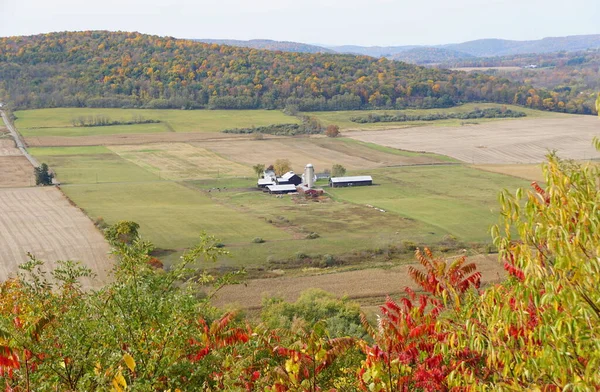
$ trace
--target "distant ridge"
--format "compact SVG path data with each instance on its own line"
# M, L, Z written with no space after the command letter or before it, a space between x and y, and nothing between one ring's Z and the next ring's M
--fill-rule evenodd
M424 46L409 45L405 46L374 46L370 47L345 45L346 46L328 46L328 48L340 53L357 54L375 57L383 57L410 62L414 62L422 56L426 57L428 63L447 61L448 57L466 55L478 57L489 57L535 53L544 53L564 51L570 52L583 50L600 48L600 34L594 35L579 35L563 37L549 37L538 40L521 41L497 39L481 39L462 43ZM430 49L423 51L427 48L435 48L453 51L453 54L443 50L436 52L440 57L435 56L435 51ZM409 51L414 51L406 55L399 55ZM422 64L427 62L417 62L415 63Z
M277 41L264 39L242 40L218 39L193 39L196 41L206 43L241 47L277 51L304 53L335 53L335 51L330 49L313 45L295 42L285 41Z
M495 39L482 39L458 44L442 45L441 47L458 51L473 55L479 57L484 57L501 56L532 53L545 53L563 51L569 52L590 49L600 48L600 34L595 35L582 35L562 37L549 37L538 40L522 41Z
M390 56L391 59L420 65L435 64L442 62L461 61L475 59L476 57L470 54L445 48L431 47L417 47Z

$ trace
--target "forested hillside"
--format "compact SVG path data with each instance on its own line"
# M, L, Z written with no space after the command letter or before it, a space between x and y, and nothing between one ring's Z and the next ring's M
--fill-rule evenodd
M362 56L330 54L308 54L264 51L124 32L89 31L73 33L56 33L26 37L0 38L0 98L16 108L69 107L219 108L224 109L279 108L292 105L301 110L347 110L368 108L447 107L461 102L482 101L516 104L562 111L578 111L578 105L569 105L570 94L537 90L496 76L471 74L435 69L430 69L399 62Z

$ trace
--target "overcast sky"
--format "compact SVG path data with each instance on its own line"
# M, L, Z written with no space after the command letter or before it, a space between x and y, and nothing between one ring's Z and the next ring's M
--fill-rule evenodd
M600 34L600 0L350 0L99 0L0 0L0 36L27 35L53 31L104 30L134 31L185 38L212 38L245 39L262 38L326 44L381 45L434 44L451 43L483 38L526 39L583 34Z

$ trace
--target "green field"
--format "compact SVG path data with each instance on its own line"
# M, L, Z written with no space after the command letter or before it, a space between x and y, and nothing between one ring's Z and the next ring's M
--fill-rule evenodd
M290 237L287 233L213 201L203 193L172 182L75 185L62 187L66 194L92 218L102 217L109 223L114 223L120 220L133 220L140 224L142 234L160 248L179 250L193 245L200 232L204 230L231 244L250 244L253 237L260 236L274 240L282 240Z
M503 189L511 190L529 185L527 181L504 175L485 172L460 165L451 166L431 166L382 169L357 174L373 174L375 187L333 188L328 191L336 198L359 204L370 204L390 212L434 226L441 232L451 234L464 241L490 242L488 230L490 225L497 222L499 210L497 195Z
M219 132L225 129L268 125L284 123L300 123L296 117L286 115L280 111L258 110L160 110L138 109L106 109L84 108L59 108L57 109L40 109L14 112L17 117L15 125L24 136L72 136L164 132L170 131L179 132ZM128 121L140 116L148 120L160 120L160 123L90 127L73 127L72 119L90 116L104 116L113 121Z
M371 129L397 127L399 128L423 125L450 126L460 126L462 122L477 122L479 123L493 121L509 121L513 119L487 119L465 120L455 119L432 121L402 122L370 123L361 124L350 121L351 117L363 117L372 114L391 114L424 115L434 113L460 113L473 111L477 108L483 109L488 108L501 108L503 105L490 103L470 103L449 108L429 109L384 110L346 111L324 112L306 112L305 114L316 117L325 125L336 124L342 129ZM509 109L526 113L528 118L534 118L554 116L560 116L560 114L530 109L512 105L505 105Z
M29 149L30 153L42 163L47 163L55 173L58 180L63 184L81 184L127 182L156 181L161 179L159 175L150 172L133 163L126 160L104 147L98 146L91 147L56 147L33 148Z

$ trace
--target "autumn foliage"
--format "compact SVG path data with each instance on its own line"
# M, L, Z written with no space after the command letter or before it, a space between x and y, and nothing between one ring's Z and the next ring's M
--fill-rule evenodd
M587 108L578 103L570 104L570 100L578 100L568 90L550 91L510 81L504 77L420 67L383 58L335 54L275 52L124 32L87 31L44 34L26 37L0 37L0 95L16 109L48 107L142 107L156 109L174 108L247 109L282 109L293 106L301 111L341 110L418 107L423 108L449 107L466 102L492 102L523 105L533 108L586 113Z

